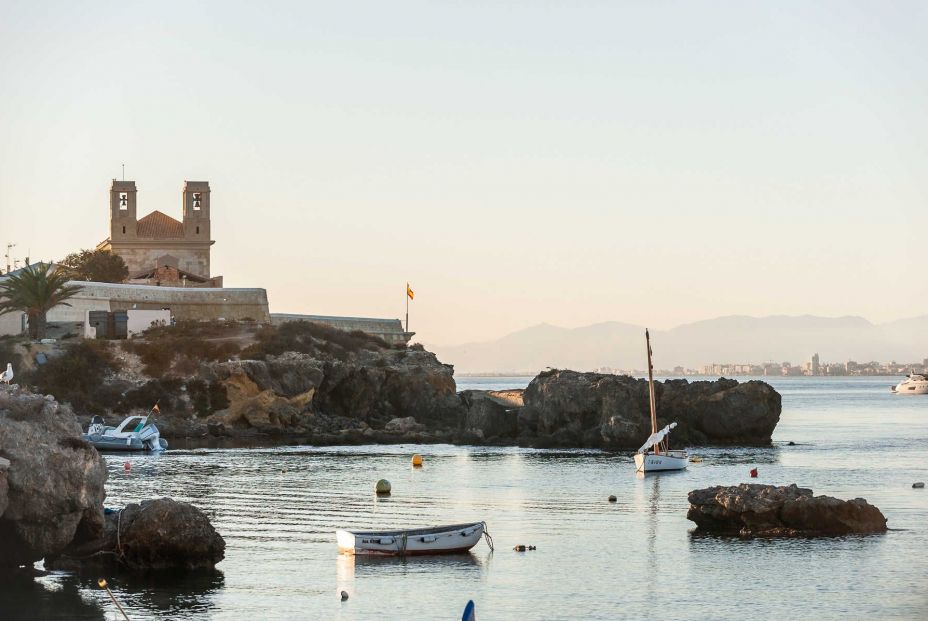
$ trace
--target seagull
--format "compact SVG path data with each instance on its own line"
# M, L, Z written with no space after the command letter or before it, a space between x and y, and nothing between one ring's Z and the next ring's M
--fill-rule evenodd
M0 381L8 385L9 385L14 376L14 374L11 363L8 363L6 369L0 377Z

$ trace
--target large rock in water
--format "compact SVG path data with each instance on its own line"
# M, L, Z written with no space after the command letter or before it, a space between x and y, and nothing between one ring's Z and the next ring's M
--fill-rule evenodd
M595 446L615 448L638 448L650 433L649 393L647 381L626 376L555 370L539 374L527 387L523 396L525 405L519 413L519 443L546 446ZM781 397L770 385L760 381L739 382L727 379L691 382L681 379L655 383L659 427L675 421L678 425L671 437L673 445L768 445L781 413Z
M137 569L211 569L224 558L225 541L216 531L205 514L195 506L168 498L160 498L126 506L112 521L116 521L119 534L117 545L117 554L129 567Z
M15 387L0 389L0 566L13 567L31 563L59 552L74 541L91 540L103 531L103 513L104 485L107 475L104 461L93 447L80 439L81 430L72 409L51 399Z
M94 540L70 546L60 555L45 559L45 569L70 570L74 571L87 568L109 571L125 568L140 571L213 569L224 557L225 541L216 531L205 514L193 505L167 498L131 503L121 510L108 513L105 517L105 527L101 536Z
M688 496L690 506L686 517L695 522L699 530L746 536L795 536L859 534L885 532L887 520L879 510L863 499L843 500L827 496L814 496L811 489L800 488L795 485L777 487L772 485L742 484L737 486L719 486L691 491Z

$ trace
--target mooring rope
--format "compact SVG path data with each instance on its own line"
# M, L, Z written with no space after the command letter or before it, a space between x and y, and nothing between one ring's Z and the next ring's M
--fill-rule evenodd
M118 514L117 527L117 551L120 557L124 557L124 555L121 546L121 540L120 536L121 532L121 516L124 510L125 509L121 509Z
M491 550L491 552L494 551L494 545L492 537L488 531L487 527L486 522L481 522L483 527L483 531L484 537L487 543Z

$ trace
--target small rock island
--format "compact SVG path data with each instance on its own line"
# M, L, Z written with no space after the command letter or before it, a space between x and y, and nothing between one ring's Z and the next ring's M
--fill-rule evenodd
M686 517L696 523L698 531L732 535L769 537L784 536L813 536L881 533L887 530L887 521L880 510L863 499L843 500L827 496L814 496L812 490L795 485L779 486L752 484L742 484L735 486L719 486L691 491L688 496L690 506Z

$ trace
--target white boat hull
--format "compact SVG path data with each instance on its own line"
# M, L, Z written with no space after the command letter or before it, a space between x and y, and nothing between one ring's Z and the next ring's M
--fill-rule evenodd
M666 471L681 470L686 468L688 463L688 456L686 451L670 451L658 454L651 451L644 453L635 453L635 459L636 471L642 473L662 471Z
M928 394L928 379L926 379L922 376L909 377L897 385L892 387L892 392L901 395L924 395Z
M466 552L479 542L485 531L485 523L474 523L406 530L366 531L336 530L336 535L339 551L344 554L400 556L459 553Z

